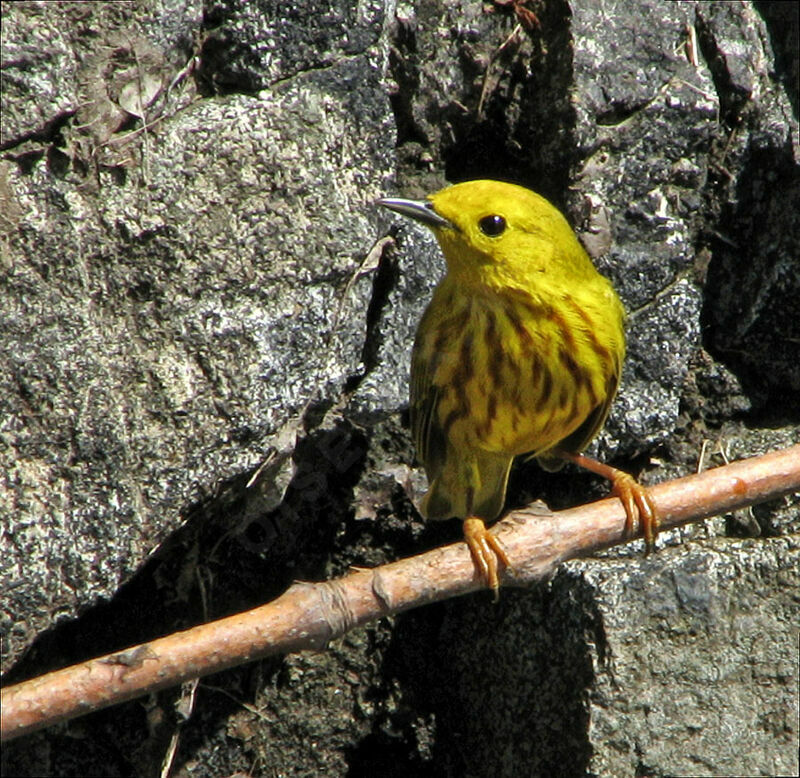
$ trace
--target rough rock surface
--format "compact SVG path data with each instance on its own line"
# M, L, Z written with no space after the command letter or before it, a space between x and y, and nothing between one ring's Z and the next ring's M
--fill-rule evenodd
M367 205L384 190L391 168L391 118L380 81L381 52L363 45L361 55L340 56L323 68L310 68L262 92L193 100L190 93L155 125L152 136L139 134L127 144L131 164L109 167L79 156L90 142L69 124L52 143L63 160L60 173L43 159L26 170L5 161L6 185L17 210L16 223L6 237L3 283L3 359L5 540L25 585L12 589L6 649L14 653L60 612L71 612L115 591L161 539L178 526L188 509L225 481L257 468L270 448L272 436L309 402L331 401L361 369L373 274L358 272L365 252L377 234ZM3 34L11 38L24 12L11 8ZM283 488L263 500L262 511L281 501ZM130 58L145 46L131 31ZM22 155L14 146L7 159ZM65 13L57 6L43 13Z
M447 182L483 176L513 180L542 192L566 212L601 270L612 278L630 312L628 361L620 395L596 451L653 482L800 441L800 279L797 3L675 3L608 0L603 3L347 2L138 2L130 3L2 3L2 131L0 137L0 577L4 684L268 600L295 579L322 579L457 538L456 523L422 525L396 476L414 460L403 416L412 332L443 264L429 235L374 211L372 200L385 193L421 196ZM528 591L461 598L354 631L320 654L288 655L203 679L188 722L175 713L176 690L114 708L14 742L2 750L4 775L144 774L158 770L173 732L181 730L173 774L386 775L795 775L798 771L799 495L668 534L661 553L643 559L636 544L562 567L552 580ZM568 472L545 476L530 463L514 470L508 503L543 498L554 508L586 501L606 490L590 476Z

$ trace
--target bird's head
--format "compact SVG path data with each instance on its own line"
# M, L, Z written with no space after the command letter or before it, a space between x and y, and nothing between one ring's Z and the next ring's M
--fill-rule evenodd
M548 275L556 275L563 281L565 274L577 282L594 271L589 259L563 215L543 197L523 187L495 180L474 180L450 186L420 201L391 198L380 199L378 203L429 227L437 237L447 262L449 272L459 283L497 288L546 284Z

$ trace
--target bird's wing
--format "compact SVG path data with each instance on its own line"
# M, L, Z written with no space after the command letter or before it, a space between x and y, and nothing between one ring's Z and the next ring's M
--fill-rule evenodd
M418 457L424 466L431 482L440 474L446 458L446 439L438 419L437 409L439 398L439 389L433 382L428 363L420 357L416 346L412 355L410 404L410 422Z
M617 369L609 375L606 384L606 391L604 400L593 409L579 427L558 443L552 450L561 450L573 453L580 453L593 440L605 423L615 396L620 378L619 370ZM564 459L557 456L551 456L545 451L542 455L534 455L545 470L554 471L561 469L565 463Z
M440 389L434 382L430 361L421 359L416 348L412 355L410 421L418 456L424 465L429 481L429 489L419 507L427 519L464 518L474 514L488 520L494 519L503 509L506 487L512 456L484 451L459 449L449 441L442 426L438 407L441 395Z

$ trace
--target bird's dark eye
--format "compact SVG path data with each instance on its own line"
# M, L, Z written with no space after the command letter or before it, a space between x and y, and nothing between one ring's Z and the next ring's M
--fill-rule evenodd
M501 215L490 215L480 219L478 224L481 231L486 235L490 237L496 237L502 234L506 228L506 221Z

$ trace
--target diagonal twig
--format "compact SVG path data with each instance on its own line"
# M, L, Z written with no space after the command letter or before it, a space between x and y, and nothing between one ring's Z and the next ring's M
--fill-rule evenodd
M275 601L246 612L202 625L20 683L2 690L0 734L5 740L148 693L268 655L324 647L327 642L368 621L483 588L482 579L476 575L467 545L457 543L372 569L358 569L337 580L313 584L297 582ZM527 510L514 511L498 525L497 535L515 569L503 573L505 585L527 585L549 575L559 563L631 540L625 533L625 513L618 499L605 500L541 517ZM661 529L667 529L777 498L800 489L800 444L789 448L648 488L662 517Z

